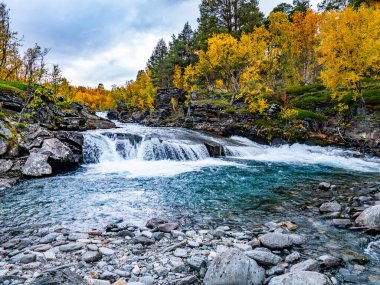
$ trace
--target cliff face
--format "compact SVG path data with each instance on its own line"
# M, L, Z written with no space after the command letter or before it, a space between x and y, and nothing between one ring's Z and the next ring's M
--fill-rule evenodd
M244 104L240 102L233 105L222 103L216 100L198 100L196 93L189 95L178 89L160 89L157 94L154 111L143 114L138 112L131 114L122 113L123 116L115 112L111 113L112 119L120 119L126 122L133 122L153 126L170 126L183 127L210 132L225 136L239 135L260 143L271 144L301 142L322 145L329 145L354 148L361 151L380 155L380 119L379 111L373 110L364 116L353 118L346 128L338 127L338 120L334 115L321 119L316 119L312 116L305 116L297 121L297 125L285 124L277 119L282 107L273 103L266 112L265 119L247 112ZM175 102L176 109L172 107Z

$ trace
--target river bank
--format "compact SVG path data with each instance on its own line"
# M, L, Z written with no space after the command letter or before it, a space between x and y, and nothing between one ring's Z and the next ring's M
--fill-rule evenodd
M380 245L378 240L380 213L380 184L367 184L342 187L321 183L315 186L315 194L311 196L312 203L298 212L299 217L296 222L292 219L292 210L277 219L267 218L265 223L254 221L249 224L241 225L235 224L193 225L184 219L151 218L144 226L137 226L121 218L100 229L77 230L63 227L54 228L2 227L0 242L0 282L5 285L22 284L40 285L45 284L95 284L100 285L119 284L232 284L300 284L298 280L316 285L341 284L378 284L380 280L380 272L376 265L380 257ZM345 196L351 192L353 197ZM339 235L338 242L334 235ZM349 239L351 244L346 244ZM364 213L358 214L365 209Z

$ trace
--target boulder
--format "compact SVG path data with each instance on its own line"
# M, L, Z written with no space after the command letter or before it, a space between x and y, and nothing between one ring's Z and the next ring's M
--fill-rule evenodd
M164 223L166 224L161 224L157 226L154 230L155 231L163 232L166 233L170 233L170 232L179 228L179 223Z
M335 201L333 202L323 203L320 207L319 211L323 213L324 212L340 212L342 207L341 206L340 204Z
M13 162L10 160L8 160L0 159L0 174L2 174L6 173L11 170L13 166Z
M282 261L281 257L270 252L267 252L259 250L252 250L250 251L245 252L245 253L247 256L255 260L258 264L266 266L270 266L275 265L281 262Z
M60 270L48 271L44 272L31 283L31 285L74 285L72 284L79 285L88 285L88 283L81 277L80 276L69 269L62 269L64 270Z
M270 280L269 285L331 285L333 284L330 280L326 275L315 272L305 271L302 271L298 272L293 272L282 275L275 277Z
M278 233L268 233L259 237L260 242L263 246L273 250L284 249L292 246L293 244L291 237L289 235Z
M102 254L98 251L86 251L82 256L82 260L86 262L86 263L90 263L99 261L102 257Z
M291 267L290 272L307 271L319 271L320 266L317 260L309 259L305 261L303 261L301 262L296 264Z
M146 227L150 229L154 229L155 228L159 225L161 224L165 224L169 222L168 221L164 219L158 218L153 218L149 220L148 220L146 224Z
M31 153L22 169L22 174L26 176L33 177L41 177L50 175L53 173L52 168L47 161L48 161L48 156L43 154L37 153Z
M53 139L48 139L44 140L42 147L38 152L41 154L45 154L46 155L50 158L54 160L71 162L73 154L70 148L64 144L59 140L55 138L51 138Z
M10 147L10 146L6 139L0 136L0 157L4 155L9 151Z
M326 182L321 182L318 187L319 190L329 190L331 188L331 184Z
M362 212L356 220L355 223L361 226L370 227L380 228L380 204L376 205L368 208Z
M209 266L204 279L204 285L259 285L263 284L265 277L265 271L262 267L258 266L256 262L248 257L243 253L236 249L232 249L227 251L216 256L216 257Z

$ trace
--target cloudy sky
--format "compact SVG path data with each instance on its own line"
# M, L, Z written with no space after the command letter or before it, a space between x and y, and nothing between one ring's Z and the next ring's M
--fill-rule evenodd
M197 25L198 9L201 0L59 0L6 0L7 5L11 10L12 28L24 37L24 46L29 47L38 42L42 47L52 48L47 60L49 65L59 64L65 77L74 85L96 86L102 82L107 88L113 84L122 85L127 80L134 78L138 70L145 68L145 64L158 40L162 37L168 41L172 34L180 32L185 22L189 22L194 29ZM278 4L284 2L292 3L292 0L260 0L260 9L267 13ZM317 0L310 1L316 6Z

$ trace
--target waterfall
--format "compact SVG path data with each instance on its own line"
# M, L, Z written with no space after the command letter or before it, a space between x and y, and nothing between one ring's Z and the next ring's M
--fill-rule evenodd
M85 140L83 149L84 159L85 163L90 164L91 163L110 162L137 159L137 160L150 161L166 160L185 161L189 161L202 160L210 157L208 150L204 144L196 143L191 141L179 140L164 140L160 138L146 135L142 136L130 134L110 132L101 133L91 132L85 133Z

